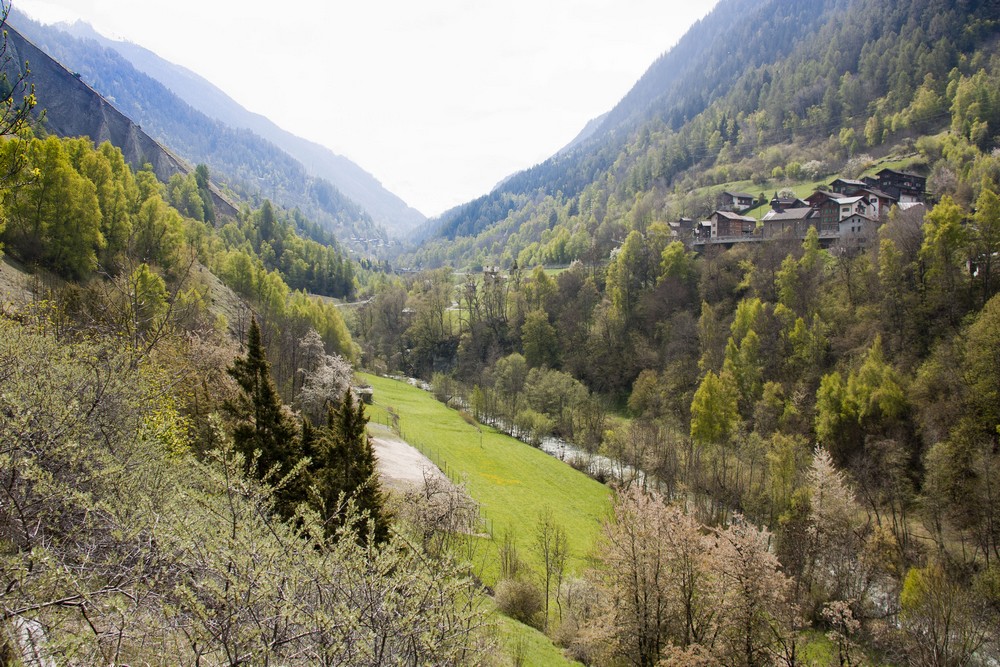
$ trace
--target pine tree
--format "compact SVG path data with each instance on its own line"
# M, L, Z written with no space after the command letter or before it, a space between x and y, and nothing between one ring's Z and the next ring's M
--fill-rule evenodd
M284 409L270 374L270 366L262 343L259 325L253 317L249 331L246 356L235 360L227 371L236 381L241 390L236 399L226 403L226 409L234 419L233 438L236 447L245 456L247 473L258 479L267 479L272 483L280 483L299 461L301 454L294 421ZM285 516L290 516L301 497L301 485L285 479L276 492L279 510Z
M364 542L370 536L379 545L388 539L389 518L377 470L374 449L366 430L368 420L364 413L364 403L356 403L349 388L336 410L332 409L328 412L327 426L312 446L315 458L310 465L310 472L319 495L320 510L326 520L327 534L333 536L344 523L345 504L352 500L356 509L366 517L357 527L359 541Z

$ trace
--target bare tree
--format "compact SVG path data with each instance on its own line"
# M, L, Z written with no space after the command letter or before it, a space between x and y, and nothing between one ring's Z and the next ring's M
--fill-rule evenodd
M550 602L552 595L553 580L555 580L557 604L566 563L567 553L567 536L564 528L556 523L550 507L545 507L539 513L535 528L535 543L543 562L543 574L545 602L544 607L545 618L544 629L548 629L550 613Z

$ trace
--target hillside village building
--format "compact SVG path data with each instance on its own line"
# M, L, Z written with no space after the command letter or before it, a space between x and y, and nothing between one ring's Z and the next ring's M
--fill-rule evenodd
M864 247L893 207L908 208L922 203L926 195L924 177L884 168L874 176L859 180L839 178L830 183L828 189L818 190L805 199L776 197L771 200L771 209L759 220L729 210L728 205L739 203L738 193L724 192L722 199L727 205L713 212L707 221L693 222L687 219L672 227L677 235L692 239L692 243L697 246L778 239L803 239L811 226L815 227L821 240L828 245L839 240Z
M724 191L719 197L718 210L723 211L736 212L740 212L748 210L754 206L756 201L754 195L747 193Z

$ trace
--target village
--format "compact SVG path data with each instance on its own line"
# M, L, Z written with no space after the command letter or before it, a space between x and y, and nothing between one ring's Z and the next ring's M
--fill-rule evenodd
M828 246L838 242L852 242L863 246L885 219L893 205L903 210L924 206L927 197L925 177L886 168L861 180L838 178L830 183L828 189L819 189L805 199L775 196L770 202L771 209L759 220L745 213L761 203L752 194L726 191L720 194L718 208L704 221L683 218L670 224L675 235L699 249L712 245L730 246L739 243L784 239L804 239L810 227L816 227L821 245Z

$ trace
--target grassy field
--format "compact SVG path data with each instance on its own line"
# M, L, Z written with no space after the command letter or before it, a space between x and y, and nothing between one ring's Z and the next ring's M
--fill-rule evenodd
M374 404L367 410L372 422L390 424L388 408L398 414L401 436L440 466L453 480L464 481L470 494L481 504L487 529L497 540L482 540L475 565L485 583L494 584L497 576L497 542L505 531L510 531L519 547L520 557L538 572L542 569L534 542L535 528L541 509L549 508L555 521L566 530L570 554L568 570L578 573L585 567L598 535L600 520L609 509L610 493L606 487L539 450L486 427L477 428L463 419L462 415L439 402L429 393L404 382L363 374L360 379L371 384L374 391Z

